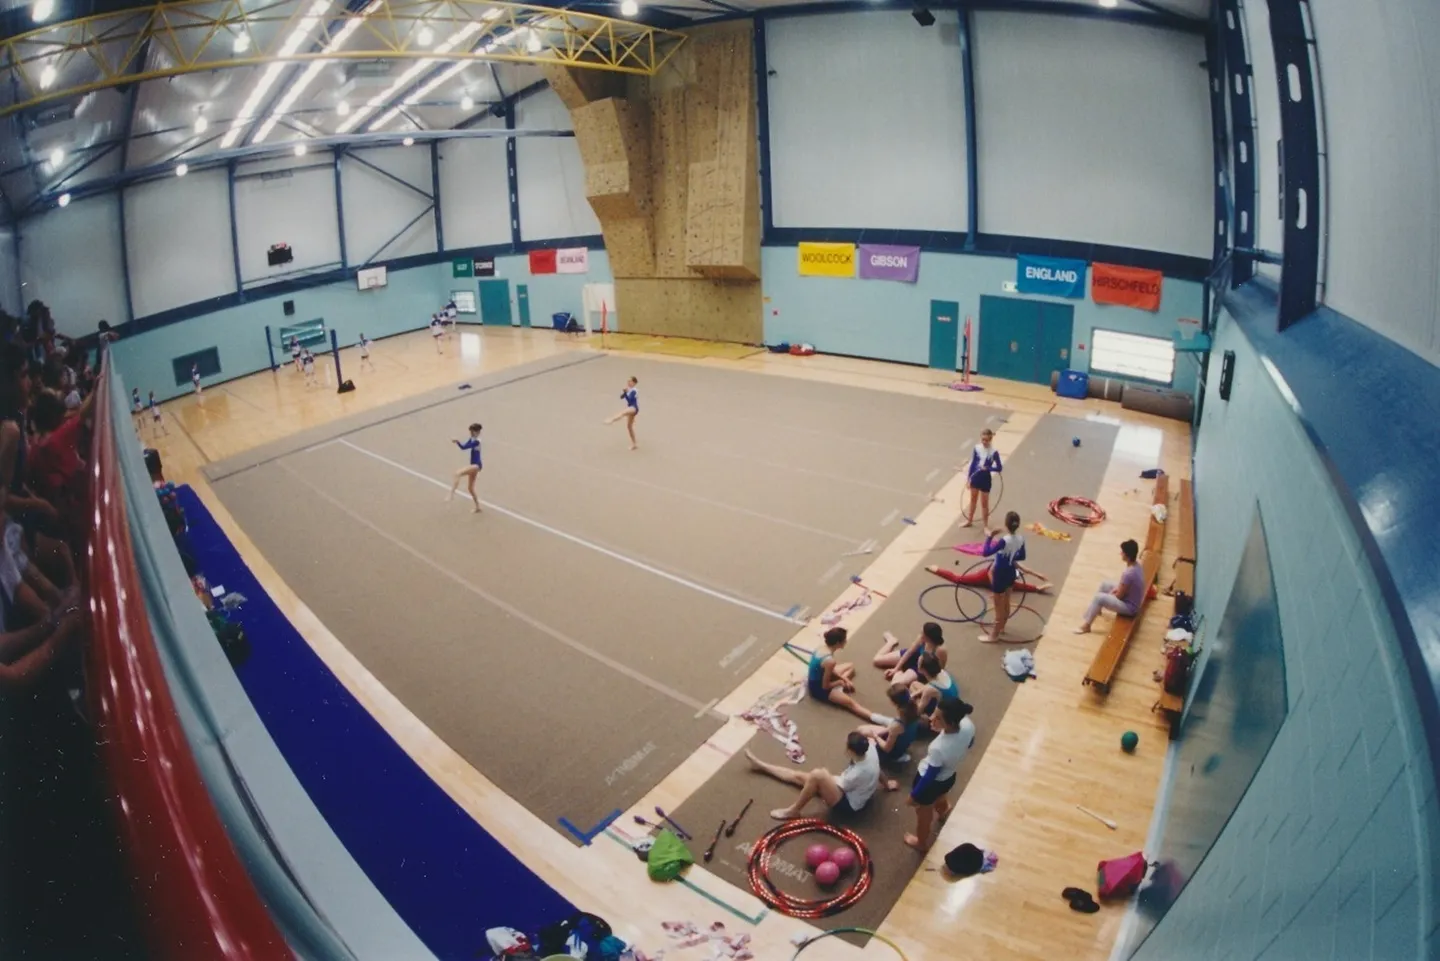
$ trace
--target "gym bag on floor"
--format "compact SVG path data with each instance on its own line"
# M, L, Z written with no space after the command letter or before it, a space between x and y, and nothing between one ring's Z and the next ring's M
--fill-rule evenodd
M667 829L660 832L655 839L647 859L649 877L655 881L669 881L678 877L682 870L694 862L694 857L682 841L673 833Z
M1147 863L1142 852L1137 852L1132 855L1100 862L1098 866L1097 893L1100 899L1124 898L1133 894L1144 879L1147 869Z

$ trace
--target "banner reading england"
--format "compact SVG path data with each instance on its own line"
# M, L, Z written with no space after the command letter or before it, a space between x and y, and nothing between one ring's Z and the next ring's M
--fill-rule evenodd
M1086 261L1021 255L1017 257L1017 273L1016 282L1018 292L1078 299L1084 297L1087 266Z
M803 242L798 245L798 272L802 276L839 277L850 278L856 275L856 248L854 244L840 243L819 243Z

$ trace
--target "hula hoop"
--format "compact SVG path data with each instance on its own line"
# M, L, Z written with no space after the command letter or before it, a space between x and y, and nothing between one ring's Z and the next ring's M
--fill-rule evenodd
M1013 591L1011 597L1019 596L1019 602L1013 605L1011 611L1012 616L1021 610L1029 610L1038 615L1038 612L1027 606L1028 601L1034 592L1026 591ZM970 574L983 565L993 563L988 559L984 559L973 564L962 572L962 576ZM1017 569L1017 583L1028 583L1025 574ZM988 613L989 606L987 601L986 609Z
M981 620L989 610L989 604L979 589L972 586L945 582L933 585L923 590L919 596L918 603L923 613L934 620L955 624L975 623ZM927 606L926 597L932 592L943 589L948 590L953 589L955 609L960 617L938 614ZM960 591L969 591L979 599L980 611L972 616L965 616L966 612L961 603Z
M1094 501L1083 497L1067 495L1049 503L1049 512L1058 519L1075 526L1084 527L1096 526L1105 520L1107 515L1103 508ZM1089 511L1089 515L1081 515L1065 509L1068 504L1083 507Z
M1005 490L1005 484L1003 478L1003 473L997 472L991 472L992 483L998 480L999 485L998 490L991 490L990 509L992 513L998 510ZM971 490L969 478L968 475L965 487L967 491Z
M864 841L854 832L818 818L805 818L785 822L767 832L755 843L748 861L747 874L755 894L771 908L789 916L810 920L831 916L850 907L867 893L873 880L874 865ZM783 842L813 832L828 834L851 846L858 855L856 876L847 889L832 897L813 899L799 898L780 891L769 878L768 871L774 852Z
M1005 633L1001 640L995 643L995 646L1021 644L1034 644L1043 638L1046 622L1037 611L1031 608L1015 607L1007 619ZM1024 637L1016 637L1011 627L1015 623L1017 615L1023 613L1034 615L1040 622L1038 630L1032 636L1028 634ZM985 621L978 624L988 632L990 628Z
M902 961L910 961L905 954L895 942L880 934L870 929L858 927L844 927L824 931L812 937L801 943L792 957L793 961L809 946L815 942L825 937L849 933L865 934L878 940L892 948Z

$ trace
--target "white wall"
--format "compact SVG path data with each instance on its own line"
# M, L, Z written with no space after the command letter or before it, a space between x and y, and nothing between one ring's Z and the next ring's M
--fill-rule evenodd
M771 182L773 223L778 227L891 228L966 231L968 214L963 77L956 12L938 10L934 27L920 30L907 11L878 11L774 19L766 22Z
M240 167L236 187L236 212L242 279L246 284L307 269L340 266L340 252L332 154L322 153ZM274 243L289 243L295 256L292 263L275 267L267 266L267 251ZM256 175L261 171L288 171L290 175L267 181Z
M352 265L430 253L437 250L433 211L410 223L432 203L423 195L356 161L360 158L432 196L434 192L429 144L361 150L341 158L344 197L347 258Z
M19 286L20 279L19 274L18 251L16 246L17 232L15 227L10 225L2 225L0 229L0 309L18 317L24 309Z
M517 160L522 239L529 241L601 234L600 224L586 198L584 168L575 138L527 137L517 139ZM570 130L571 123L568 111L553 90L547 89L519 102L515 119L517 128Z
M116 325L127 321L121 254L118 195L112 193L74 202L63 208L57 207L21 223L21 275L25 283L25 300L39 299L51 308L58 332L76 337L92 333L102 318Z
M455 139L440 144L440 189L444 239L448 250L510 243L509 208L505 141L501 139ZM503 121L495 119L480 125L487 128L504 129Z
M167 178L127 188L124 193L128 258L135 316L140 317L235 292L235 284L226 171L222 168L194 172L183 178Z
M1211 122L1202 36L1072 17L979 11L973 15L977 110L979 225L981 232L1095 242L1209 258L1212 251L1211 225L1213 214Z
M1362 4L1352 0L1311 0L1328 130L1328 238L1326 303L1440 365L1440 234L1436 219L1440 206L1440 66L1433 53L1440 45L1440 5L1431 0L1389 0Z

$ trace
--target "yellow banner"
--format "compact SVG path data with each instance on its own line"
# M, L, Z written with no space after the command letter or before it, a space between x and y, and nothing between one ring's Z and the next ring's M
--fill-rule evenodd
M803 242L798 245L798 268L800 276L847 277L854 277L856 273L856 245L846 243L825 243Z

